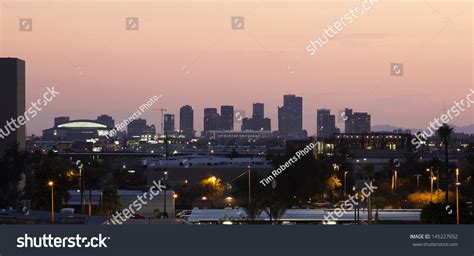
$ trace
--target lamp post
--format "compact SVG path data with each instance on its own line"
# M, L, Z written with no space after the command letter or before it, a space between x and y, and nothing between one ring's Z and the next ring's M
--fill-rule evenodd
M88 212L88 216L90 217L92 213L92 198L91 191L89 188L89 199Z
M419 190L419 183L421 174L417 174L415 175L417 180L417 181L416 185L417 183L416 187L417 185L417 190Z
M392 182L392 192L397 192L398 188L397 189L398 183L397 185L398 181L398 175L397 170L395 170L393 171Z
M228 206L231 206L232 204L233 198L229 196L230 197L226 197L225 200L226 201Z
M456 171L456 224L459 225L459 193L459 188L460 184L459 179L459 168L457 168Z
M433 169L431 168L426 168L426 171L430 173L431 191L430 189L430 202L433 202L433 180L436 180L436 178L433 174Z
M216 187L216 183L217 179L216 176L211 176L209 179L212 184L213 190L212 188L212 193L208 196L210 196L211 203L211 207L214 208L215 196L216 192L215 194L214 188Z
M51 224L54 224L54 183L53 181L49 181L48 183L48 187L49 185L51 189Z
M79 180L80 198L80 205L81 213L82 215L84 210L83 195L84 197L83 190L83 184L84 184L82 171L83 165L81 162L81 160L77 160L79 161L76 161L76 165L79 170Z
M248 201L250 207L251 201L251 167L249 164L248 169Z
M343 198L345 201L346 197L346 191L347 183L346 185L347 177L348 172L346 170L344 173L344 182L343 186L344 184L343 193Z
M432 202L433 194L433 181L438 179L436 178L438 177L431 175L430 179L431 181L431 187L430 198L430 202Z
M166 203L166 197L167 189L165 186L164 193L164 211L163 216L167 218L168 217ZM167 186L168 171L164 171L164 182L165 184L163 185Z
M173 199L173 208L177 207L176 206L176 202L178 197L178 194L175 193L174 192L172 197Z

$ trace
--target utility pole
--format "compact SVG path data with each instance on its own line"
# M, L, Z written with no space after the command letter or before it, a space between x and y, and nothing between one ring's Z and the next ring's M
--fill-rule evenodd
M251 166L248 166L248 196L249 208L251 204Z
M419 186L420 182L419 184L421 174L417 174L415 175L417 179L417 184L416 182L417 186L416 185L417 189L418 190L419 190Z
M84 197L83 190L84 185L83 187L84 182L82 169L83 167L83 165L79 159L77 162L76 160L76 166L78 167L79 171L79 180L80 198L80 206L81 214L85 213L84 212L84 208L83 197Z
M370 194L367 199L368 218L368 224L372 224L372 194ZM372 181L370 181L370 187L372 187Z
M164 211L163 216L166 218L168 218L166 201L166 195L167 197L166 193L167 187L166 189L168 177L168 173L165 168L164 175L164 183L165 187L164 192Z
M167 146L168 140L167 133L164 129L164 113L168 110L164 108L159 108L161 109L153 109L151 110L156 110L161 112L161 134L164 134L165 136L165 159L168 159L168 144Z
M459 186L462 184L459 181L459 168L457 168L456 171L456 204L456 223L458 226L460 222L459 205Z

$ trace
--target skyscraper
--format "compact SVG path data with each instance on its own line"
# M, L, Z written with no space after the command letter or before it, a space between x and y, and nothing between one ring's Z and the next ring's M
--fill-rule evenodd
M353 124L354 133L369 133L371 130L371 117L368 113L364 112L356 112L353 114L354 126Z
M346 108L344 113L345 123L345 133L369 133L371 130L371 116L366 112L352 112L352 109L350 109Z
M205 108L204 111L204 131L213 131L218 130L219 122L219 115L216 108Z
M262 103L254 103L253 106L253 111L252 118L243 118L241 128L242 131L270 131L271 129L271 121L269 118L265 118L264 115L264 104Z
M164 114L164 131L170 133L175 131L175 115L173 114Z
M145 135L155 135L156 133L156 129L154 125L147 125L147 121L144 119L139 118L134 120L128 124L127 129L128 135L131 137L139 137Z
M302 97L298 97L294 95L284 95L284 103L282 107L278 107L278 130L281 136L288 138L301 138L305 136L302 127L303 120L302 117L303 110L302 103Z
M221 106L220 120L219 125L220 130L224 130L229 131L233 130L234 112L234 107L232 106Z
M253 103L253 112L252 117L255 118L264 118L264 103Z
M70 117L68 116L63 116L59 117L55 117L54 120L54 126L57 126L61 124L66 123L70 121Z
M184 135L188 138L190 138L194 137L194 120L193 116L194 116L193 108L188 105L186 105L180 108L180 129Z
M97 117L96 121L103 124L108 126L109 127L114 127L115 123L114 119L111 116L107 115L101 115ZM69 117L68 120L69 122Z
M353 131L353 116L352 118L353 113L352 109L346 108L345 108L343 117L344 119L345 127L344 131L346 132L344 133L352 133Z
M330 138L333 134L338 133L340 132L338 128L335 125L335 115L331 115L329 109L318 109L317 112L317 136L320 138Z
M2 102L2 107L0 111L0 155L2 155L7 147L13 145L18 144L20 149L24 149L26 138L25 125L16 125L10 128L12 120L20 122L18 117L24 116L25 112L25 63L23 60L15 58L0 58L0 84L2 87L2 92L0 98L0 102Z

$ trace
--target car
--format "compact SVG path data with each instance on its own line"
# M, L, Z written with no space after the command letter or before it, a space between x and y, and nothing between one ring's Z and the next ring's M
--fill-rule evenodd
M177 218L186 219L191 215L192 211L193 210L184 210L182 211L181 211L178 213L176 215Z
M135 214L134 213L130 219L146 219L146 217L140 214L136 213Z
M315 201L314 206L321 208L324 208L332 206L330 205L332 204L326 201L321 200L316 202Z

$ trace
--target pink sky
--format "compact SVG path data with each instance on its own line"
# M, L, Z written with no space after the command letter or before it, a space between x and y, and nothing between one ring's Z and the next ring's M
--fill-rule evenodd
M73 2L65 1L47 2L35 1L26 3L13 1L4 2L1 7L0 55L23 58L27 64L27 102L39 99L48 86L54 85L61 94L33 120L27 124L27 132L40 134L42 129L51 127L55 116L68 115L75 119L94 118L101 114L110 114L119 122L134 112L153 95L164 94L155 107L163 107L178 117L179 107L186 104L193 105L195 112L195 127L201 131L203 108L230 104L251 114L252 102L265 102L265 112L272 120L272 128L277 129L277 106L282 104L283 94L291 93L304 97L304 126L310 134L315 134L316 108L329 108L335 113L346 106L358 111L368 111L372 116L372 124L389 124L398 126L426 128L429 121L443 113L443 102L449 108L454 101L464 98L472 84L473 59L472 2L454 3L450 0L433 2L427 1L380 1L367 13L348 25L312 57L305 51L308 41L322 35L323 29L342 17L349 9L360 5L362 1L335 2L331 1L303 2L287 1L244 2L196 1L172 2L127 2L113 3L105 1ZM470 109L454 120L454 125L474 124L474 110ZM404 77L390 77L390 62L404 63ZM231 30L231 16L245 16L245 30ZM139 17L139 31L125 31L125 17ZM19 18L33 18L33 32L19 32ZM158 111L149 111L143 116L159 128L160 116Z

